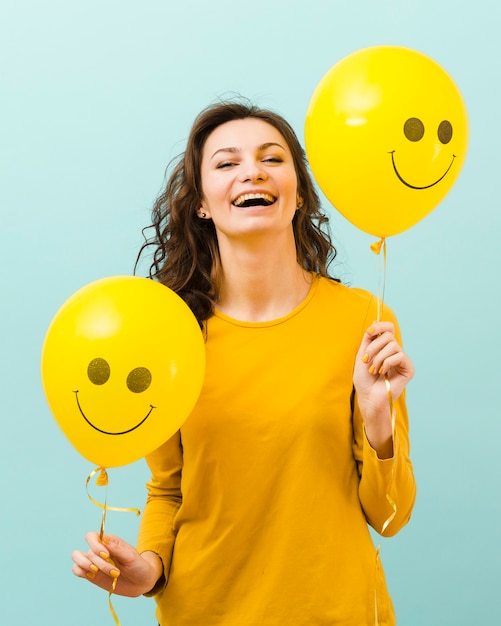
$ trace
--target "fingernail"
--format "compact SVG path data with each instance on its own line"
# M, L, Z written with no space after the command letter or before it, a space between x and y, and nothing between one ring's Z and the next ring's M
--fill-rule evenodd
M367 331L368 334L373 334L375 330L374 326L372 326L368 328Z
M91 563L89 567L92 572L97 573L99 570L99 568L93 563Z
M381 366L378 372L380 374L384 373L383 372L383 367Z
M362 358L362 362L367 363L369 359L369 355L366 353L365 353Z
M94 579L95 575L96 574L92 571L90 571L86 573L86 577L91 580Z
M105 560L107 560L109 558L109 554L108 554L103 551L102 550L99 554L99 556Z
M374 374L375 369L374 366L375 365L371 365L368 371L369 371L370 374Z
M119 570L113 569L108 573L114 578L118 578L120 574Z

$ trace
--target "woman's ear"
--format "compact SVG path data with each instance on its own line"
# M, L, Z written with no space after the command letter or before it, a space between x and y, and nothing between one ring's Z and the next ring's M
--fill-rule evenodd
M205 201L203 200L201 204L201 207L196 212L198 217L202 219L210 219L210 213Z

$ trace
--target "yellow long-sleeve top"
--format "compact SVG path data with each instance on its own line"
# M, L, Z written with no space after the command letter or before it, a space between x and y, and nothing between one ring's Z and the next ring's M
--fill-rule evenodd
M325 278L315 277L307 299L287 316L270 322L240 322L218 312L207 323L207 371L202 393L194 410L178 433L146 459L153 473L139 535L138 549L158 552L164 564L166 582L154 589L160 626L354 626L373 625L386 626L395 624L393 608L367 524L380 532L396 508L396 514L384 534L395 534L409 519L415 496L415 484L409 455L408 424L404 395L395 403L396 415L393 459L380 460L365 436L352 381L354 362L364 331L376 318L376 299L364 291L352 289ZM383 319L395 319L385 307Z

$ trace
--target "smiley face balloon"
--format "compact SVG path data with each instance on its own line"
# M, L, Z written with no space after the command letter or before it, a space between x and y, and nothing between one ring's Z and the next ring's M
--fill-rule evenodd
M48 329L43 347L41 366L44 390L52 413L69 442L87 459L98 466L113 467L133 462L154 450L175 433L186 419L197 401L202 386L205 370L205 349L201 330L192 312L180 297L168 288L150 279L126 276L105 278L89 284L72 295L57 312Z
M410 49L394 46L377 46L352 53L333 66L322 79L313 93L306 116L305 129L306 150L312 171L320 187L333 206L357 227L372 235L385 237L399 233L411 227L433 210L452 187L461 169L466 155L468 139L467 113L460 92L448 74L435 62L423 54Z

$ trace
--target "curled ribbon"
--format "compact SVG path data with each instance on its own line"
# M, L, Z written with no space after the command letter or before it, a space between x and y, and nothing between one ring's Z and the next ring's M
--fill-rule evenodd
M98 467L89 474L86 480L86 488L88 497L93 504L103 509L100 527L99 538L102 542L104 534L106 518L106 514L108 510L120 512L133 512L140 516L140 510L136 508L115 507L107 505L107 490L109 481L107 472L104 467ZM95 484L98 486L102 486L106 487L106 491L104 503L99 502L92 497L89 492L89 483L97 473ZM116 625L116 626L120 626L120 622L112 604L111 597L116 588L117 582L117 578L113 578L113 582L108 594L108 598L109 608ZM113 559L108 558L108 562L114 565Z

